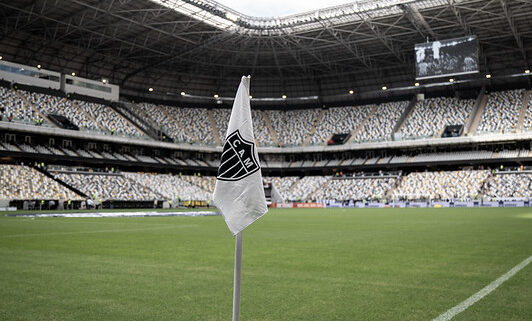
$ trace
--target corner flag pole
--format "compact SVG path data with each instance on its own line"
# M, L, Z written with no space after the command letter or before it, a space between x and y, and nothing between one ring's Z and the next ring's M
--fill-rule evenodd
M242 254L242 245L243 231L241 231L236 235L235 244L235 256L234 277L234 281L233 304L233 316L232 321L240 321L240 304L241 282L241 276Z

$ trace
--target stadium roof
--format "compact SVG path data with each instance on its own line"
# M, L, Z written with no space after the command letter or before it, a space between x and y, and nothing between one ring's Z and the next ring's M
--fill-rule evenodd
M3 27L0 43L0 55L7 60L33 65L41 64L45 68L93 79L107 78L112 83L121 84L123 94L147 93L149 87L156 89L149 95L185 99L190 96L232 96L241 75L252 74L252 93L253 97L326 97L345 97L350 89L357 94L377 95L383 85L392 88L414 86L414 44L430 40L439 40L473 34L479 37L481 74L466 77L483 78L484 73L492 73L490 81L496 82L499 76L522 73L531 65L532 37L532 0L420 0L362 0L347 4L278 18L252 17L210 0L12 0L0 2L0 23Z

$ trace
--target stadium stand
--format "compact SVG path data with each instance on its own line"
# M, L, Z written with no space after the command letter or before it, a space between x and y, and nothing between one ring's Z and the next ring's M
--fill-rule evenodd
M162 105L157 105L146 103L142 103L138 105L153 122L157 124L177 143L188 143L205 144L210 145L214 144L214 139L212 133L212 128L208 120L206 109L181 108Z
M518 173L513 173L497 172L485 185L485 196L493 198L528 198L532 197L532 173L528 172Z
M191 184L200 188L206 192L210 194L209 195L204 198L198 199L199 200L209 200L211 195L214 191L216 181L216 177L212 176L202 176L198 174L199 175L182 175L181 178Z
M514 90L495 92L490 93L484 111L476 132L478 134L498 132L508 133L516 130L517 123L519 116L519 112L522 107L522 99L524 91L521 89L517 90Z
M196 177L194 176L185 176L164 174L146 173L124 173L124 176L132 180L138 184L151 190L168 200L201 200L210 201L212 197L212 191L209 191L202 188L189 181L189 177ZM201 185L207 186L209 183L198 182L199 180L207 182L213 181L213 177L203 179L198 177L197 179L190 179Z
M360 177L354 178L335 178L331 179L314 194L314 198L320 200L334 200L338 201L359 200L380 200L386 198L387 191L391 189L398 178L390 177L383 178L377 177L367 177L369 178Z
M217 129L219 137L221 138L221 141L223 141L226 135L227 128L229 121L231 110L229 109L213 109L213 114Z
M392 136L394 127L409 102L407 101L400 101L398 102L393 102L380 104L372 115L367 119L362 128L358 131L353 139L353 142L375 141L390 140Z
M310 140L310 144L325 144L327 139L336 133L347 133L351 134L354 130L358 128L365 118L368 116L375 106L373 105L363 105L363 106L332 108L326 110Z
M253 127L255 138L257 142L261 146L274 146L275 142L269 129L267 117L268 117L265 112L257 110L252 110Z
M40 199L55 200L68 199L75 200L82 199L77 194L33 168L27 166L17 165L0 165L0 199L19 200L31 200Z
M288 200L290 194L291 188L299 179L299 177L291 176L287 177L265 177L263 178L264 182L269 183L270 183L275 187L277 191L284 200Z
M23 99L19 96L15 90L3 87L0 87L0 120L13 121L19 121L28 122L34 120L35 114L31 107L26 104Z
M20 91L30 103L42 113L46 115L54 114L63 116L80 128L96 131L99 131L100 129L95 120L90 117L87 113L72 104L72 101L62 97L49 95L42 93Z
M467 99L461 100L457 98L438 97L418 101L411 114L400 130L404 138L433 137L440 137L442 130L448 125L465 125L465 124L473 109L475 102L473 99Z
M80 107L85 113L94 117L98 125L108 132L124 135L136 137L142 136L141 132L124 118L110 107L105 105L78 100L73 100L72 104Z
M127 177L121 174L99 173L92 173L56 172L55 177L78 189L93 199L114 200L123 200L127 201L136 200L154 200L162 198L160 194L153 191L145 185L140 184L133 180L128 179Z
M529 96L528 98L528 102L524 120L522 130L525 131L531 131L532 129L532 97Z
M459 199L474 199L479 196L483 182L489 177L490 172L487 170L462 170L458 171L417 172L415 172L409 174L402 178L401 182L393 192L394 199L415 200L421 200L438 199L442 200Z
M266 115L270 118L273 128L277 134L279 141L282 146L287 146L302 145L314 126L320 112L320 110L314 109L307 109L305 110L298 110L286 111L272 110L266 111Z
M331 178L327 176L306 176L296 181L291 187L289 191L286 196L285 200L296 201L307 200L311 200L316 199L313 195L315 192L320 190L323 184L324 184Z

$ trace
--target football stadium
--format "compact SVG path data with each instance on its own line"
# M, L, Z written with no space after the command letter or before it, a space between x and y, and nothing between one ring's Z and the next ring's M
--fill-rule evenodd
M387 320L532 320L532 0L295 0L291 1L185 0L13 0L0 2L0 320L258 320L262 321Z

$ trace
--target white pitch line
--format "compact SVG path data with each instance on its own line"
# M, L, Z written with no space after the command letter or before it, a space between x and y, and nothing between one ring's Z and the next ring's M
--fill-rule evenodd
M2 238L25 237L43 236L60 235L71 235L82 234L105 233L128 232L155 230L167 229L182 228L196 227L200 225L188 224L190 225L163 226L165 227L154 227L131 229L112 229L106 230L84 231L58 232L44 233L22 234L18 234L6 235L0 237Z
M503 283L509 279L525 267L532 262L532 256L530 256L503 275L485 287L462 302L431 321L446 321L450 320L458 314L462 312L489 294L493 291Z

